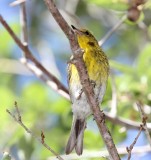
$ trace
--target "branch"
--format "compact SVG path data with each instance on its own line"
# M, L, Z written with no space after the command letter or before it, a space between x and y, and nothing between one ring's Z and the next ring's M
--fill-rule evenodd
M136 137L133 142L130 146L131 147L126 147L126 149L128 153L128 159L126 160L130 160L132 151L134 146L136 143L143 129L143 125L140 125L140 129Z
M42 131L41 134L41 138L39 138L35 135L33 133L30 129L29 130L27 126L26 128L26 125L22 122L22 118L18 107L17 104L17 102L15 102L15 107L17 114L17 116L16 116L13 114L7 109L6 111L19 125L24 128L24 130L28 133L35 139L38 141L48 150L60 160L65 160L59 155L51 148L49 146L47 143L45 143L44 139L45 137Z
M141 117L143 125L145 130L145 134L146 134L150 147L151 147L151 139L147 126L146 122L147 118L147 117L144 112L142 103L140 102L135 103L137 104Z
M64 85L60 83L60 81L54 76L45 68L41 64L41 63L37 61L37 60L32 54L27 45L28 44L23 44L13 31L7 23L0 14L0 21L4 27L8 32L13 39L16 43L21 49L24 52L25 56L26 59L32 61L37 68L41 71L41 74L44 74L45 77L49 78L49 82L51 79L51 83L49 83L52 89L56 91L61 95L67 97L68 97L67 95L69 94L68 91ZM33 70L33 72L37 77L37 75Z
M126 149L128 153L128 159L126 160L130 160L132 151L134 146L136 143L143 129L144 130L145 128L145 132L149 142L149 143L151 147L151 140L148 129L147 128L146 122L147 118L143 110L143 108L141 102L138 102L136 103L140 112L142 121L142 124L140 125L140 129L136 137L133 142L130 146L131 147L126 147Z
M83 90L87 98L89 104L93 112L94 118L96 121L97 125L106 145L111 159L118 160L120 159L116 148L110 133L105 123L105 116L103 112L104 111L101 111L99 107L99 103L96 97L95 98L93 87L91 83L90 82L83 59L83 52L79 46L77 42L76 38L73 32L69 26L60 13L53 1L54 0L44 0L48 8L60 27L64 32L69 40L71 47L71 48L73 52L73 56L74 56L71 62L74 63L78 71L79 75Z

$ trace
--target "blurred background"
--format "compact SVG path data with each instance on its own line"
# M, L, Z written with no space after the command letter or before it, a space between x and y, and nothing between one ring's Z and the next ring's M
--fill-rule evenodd
M35 135L40 136L42 130L46 136L45 140L58 154L64 154L65 147L69 134L72 121L71 105L69 101L62 97L29 71L19 60L22 56L22 52L9 35L0 23L0 123L0 158L2 158L3 152L9 152L12 157L16 160L45 160L52 156L43 146L28 134L6 113L6 108L13 112L15 111L14 102L17 101L22 117L23 122L30 128ZM144 110L148 117L148 122L151 122L151 42L151 1L147 0L146 3L140 6L142 10L137 20L125 20L117 30L103 43L102 47L109 59L111 68L111 77L108 83L107 91L102 104L102 108L107 112L111 112L112 108L112 100L113 92L116 96L117 104L117 116L132 120L137 122L141 122L140 114L137 109L135 102L139 100L144 104ZM72 53L68 41L66 37L54 20L43 1L27 0L26 6L29 44L29 47L35 57L54 75L67 87L67 63ZM131 1L125 0L60 0L56 0L55 2L63 16L69 23L79 27L87 28L94 34L98 41L102 39L112 27L116 25L127 12L131 5ZM19 37L21 36L20 15L20 9L19 5L12 7L9 4L14 1L8 0L0 0L0 13ZM128 146L132 143L139 130L129 129L111 122L107 121L108 126L116 145L120 147L124 147ZM98 151L104 148L104 144L101 138L97 126L90 116L85 134L84 143L84 151ZM148 145L148 141L143 131L137 142L136 146ZM133 154L131 159L150 159L151 154L145 152L142 154ZM96 160L101 158L84 158L86 159ZM121 159L127 159L124 154Z

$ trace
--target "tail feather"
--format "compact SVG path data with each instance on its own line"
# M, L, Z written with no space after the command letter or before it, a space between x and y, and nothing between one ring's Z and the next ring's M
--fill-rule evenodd
M76 120L73 119L72 128L71 126L70 136L67 143L66 148L66 154L70 154L74 148L76 143L76 137L75 126Z
M84 131L86 127L86 123L85 120L77 119L73 119L73 122L70 135L66 148L66 154L70 154L75 147L76 154L77 153L79 155L81 155L83 150L83 143Z
M86 127L86 124L85 119L84 121L80 121L79 124L79 130L77 131L79 131L77 135L77 139L75 147L75 150L78 155L81 155L83 151L83 143L84 131Z

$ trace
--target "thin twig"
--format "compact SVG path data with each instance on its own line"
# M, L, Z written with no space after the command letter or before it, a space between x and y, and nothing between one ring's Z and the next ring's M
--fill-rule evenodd
M130 147L126 147L127 153L128 151L128 156L127 160L130 160L133 148L137 141L143 129L143 125L140 125L140 129L132 144L131 143Z
M24 128L26 132L30 134L33 138L40 142L43 146L53 154L60 160L63 160L63 158L59 155L51 148L44 142L44 136L45 138L44 134L40 137L42 138L39 138L35 135L34 134L31 130L27 128L25 124L23 123L21 119L22 119L20 113L19 108L18 110L17 102L15 102L15 106L17 114L17 116L16 116L7 109L6 110L6 111L18 124Z
M25 56L27 59L28 60L32 61L39 70L41 70L41 72L45 74L45 76L49 78L50 81L51 79L52 85L52 87L50 82L50 85L51 87L60 94L62 95L66 95L69 94L68 91L64 85L62 84L61 83L57 78L50 73L47 69L42 66L44 65L41 65L41 63L37 61L37 59L33 56L31 52L27 46L27 45L22 44L22 42L20 40L13 31L3 18L0 14L0 21L1 23L5 28L16 43L22 50L25 54Z
M110 37L121 25L127 18L127 15L124 15L114 27L113 25L113 29L112 27L105 36L99 41L99 45L102 46Z
M148 139L150 145L151 147L151 141L148 129L147 128L146 122L147 118L143 110L141 102L138 102L136 103L137 105L141 115L142 123L140 126L140 129L136 137L133 142L130 146L131 147L128 147L126 148L128 153L128 159L126 160L130 160L133 148L137 141L143 129L144 130L145 130L146 135Z
M142 103L140 102L135 103L137 104L141 117L144 128L146 136L148 140L150 146L151 148L151 139L147 126L146 122L147 118L147 117L144 112Z
M83 52L79 46L77 42L77 40L73 32L69 26L60 13L53 1L54 0L44 0L48 8L55 19L56 21L64 32L69 40L71 48L73 52L74 57L72 61L76 67L78 71L82 87L85 94L87 98L89 104L93 112L94 118L95 119L98 126L99 130L106 145L111 159L118 160L120 159L116 148L110 133L105 123L105 116L103 112L104 111L101 111L99 107L99 103L96 97L95 98L93 87L89 79L86 69L85 64L83 60Z

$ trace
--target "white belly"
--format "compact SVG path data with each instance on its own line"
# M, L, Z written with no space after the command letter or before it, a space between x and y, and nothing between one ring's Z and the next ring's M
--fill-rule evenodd
M74 115L75 116L79 118L79 119L83 119L88 117L88 116L92 114L91 108L90 107L87 101L87 99L83 91L81 95L81 92L82 88L81 84L76 84L70 88L70 91L72 103L72 111ZM100 86L102 87L95 87L94 90L96 97L98 97L99 102L101 102L103 98L106 88L106 83L105 83Z

